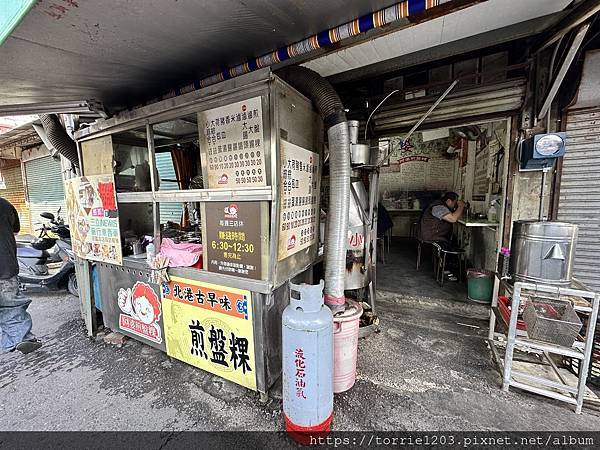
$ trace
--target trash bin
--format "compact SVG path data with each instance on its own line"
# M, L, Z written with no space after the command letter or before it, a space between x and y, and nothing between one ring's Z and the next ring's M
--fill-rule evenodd
M480 303L491 303L493 290L493 273L490 271L482 269L467 269L467 276L468 296L469 300Z

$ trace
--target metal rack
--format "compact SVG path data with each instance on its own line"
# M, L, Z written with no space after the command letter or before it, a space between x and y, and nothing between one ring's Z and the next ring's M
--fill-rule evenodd
M500 279L497 274L497 282L490 317L489 341L493 356L503 376L502 389L507 392L511 386L568 403L574 405L576 414L581 413L584 400L588 368L590 363L600 300L600 294L588 290L582 285L575 281L572 287L565 287L519 282L512 285L505 279ZM521 301L532 295L551 298L576 299L574 306L575 311L589 315L589 324L585 332L570 348L527 338L527 333L517 329L518 312ZM515 370L513 364L515 348L536 352L541 356L541 363L547 363L551 368L558 381ZM571 385L559 371L550 354L566 356L580 360L580 368L577 385ZM507 323L498 310L498 291L501 286L512 298L511 315ZM507 334L496 332L496 316L505 322ZM504 359L502 359L498 347L505 347Z

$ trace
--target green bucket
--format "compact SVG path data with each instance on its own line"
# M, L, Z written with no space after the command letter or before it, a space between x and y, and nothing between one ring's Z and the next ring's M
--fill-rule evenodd
M480 303L491 303L493 291L493 273L490 271L482 269L468 269L467 274L467 278L468 296L469 300Z

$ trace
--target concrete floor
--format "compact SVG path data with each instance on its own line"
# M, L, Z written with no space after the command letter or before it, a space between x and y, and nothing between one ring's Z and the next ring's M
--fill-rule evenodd
M41 350L26 356L15 353L0 355L0 409L4 412L0 425L1 430L157 430L165 432L183 430L282 430L281 395L275 391L267 405L260 404L256 394L168 357L164 354L131 340L121 348L86 338L79 314L77 299L64 294L35 294L31 308L35 332L46 342ZM381 292L378 301L382 331L359 341L358 378L353 389L335 397L335 430L600 430L600 413L585 408L583 415L576 415L568 406L536 396L516 391L505 393L499 389L500 377L493 365L485 342L486 322L468 314L469 310L443 308L432 301L414 301L393 293Z
M400 293L405 296L426 297L440 299L445 299L455 302L467 302L467 296L466 283L459 281L445 281L442 288L435 280L431 255L431 246L424 244L421 259L421 269L416 271L417 246L416 241L407 239L395 238L391 244L389 253L385 254L385 263L378 261L377 282L379 289Z

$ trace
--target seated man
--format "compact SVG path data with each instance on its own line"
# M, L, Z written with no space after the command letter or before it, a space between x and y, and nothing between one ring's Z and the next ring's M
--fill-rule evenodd
M437 243L442 249L449 250L453 250L452 240L453 224L457 222L463 213L465 206L464 202L458 199L458 194L452 192L448 192L439 200L433 202L426 208L421 217L419 227L419 238L423 241ZM444 274L450 281L457 281L457 277L447 270Z
M441 199L433 202L427 207L422 215L420 222L420 237L423 241L432 242L436 242L444 248L450 248L451 242L453 228L453 224L459 220L463 213L465 205L463 201L458 199L458 194L451 192L447 192Z

